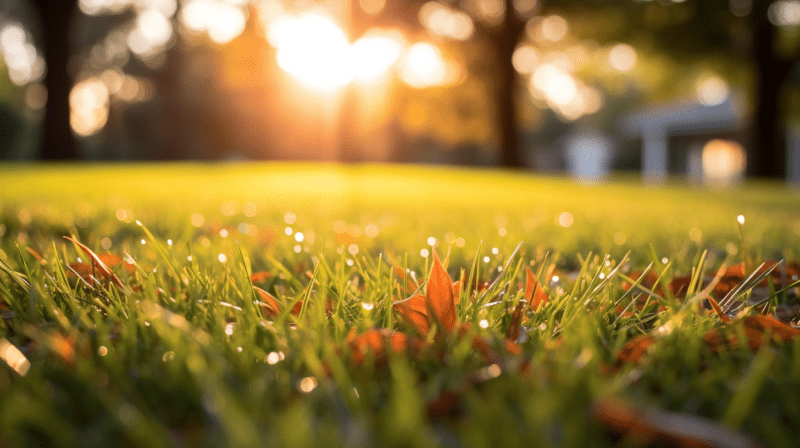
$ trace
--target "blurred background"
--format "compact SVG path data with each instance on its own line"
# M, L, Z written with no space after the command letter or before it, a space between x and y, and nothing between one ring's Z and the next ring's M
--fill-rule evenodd
M360 162L438 163L522 168L538 172L566 172L585 181L600 181L616 170L636 173L656 184L673 175L712 185L730 185L748 176L800 181L800 0L327 0L1 0L0 5L0 160L294 160Z

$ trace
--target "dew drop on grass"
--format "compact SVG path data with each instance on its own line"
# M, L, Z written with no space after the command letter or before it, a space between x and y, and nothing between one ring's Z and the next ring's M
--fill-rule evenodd
M137 220L135 221L138 226L142 226L142 224L140 220Z
M490 259L490 257L486 256L483 259L484 263L489 263Z
M318 383L317 378L310 376L304 378L298 383L298 387L301 391L305 393L309 393L317 387Z
M561 226L566 228L571 226L573 224L574 220L574 219L571 213L567 212L564 212L559 215L558 220L558 224Z
M173 241L170 239L168 239L167 242L168 246L172 246L173 245Z
M243 349L240 345L238 348L237 346L237 351L238 353L242 353Z
M599 277L602 281L603 278L604 280L606 276L605 273L600 273Z
M168 351L163 354L162 359L163 362L168 362L173 360L175 356L175 352L173 351Z
M108 352L108 351L107 347L103 346L100 346L98 349L98 355L102 357L106 356Z
M496 255L499 253L499 249L497 247L493 247L491 252Z
M234 328L234 323L227 323L225 329L225 333L227 336L231 336L233 334Z
M738 215L737 220L740 225L744 225L745 221L745 217L742 215Z
M362 302L362 306L364 309L365 310L369 311L373 309L374 307L374 303L368 302Z
M198 228L203 226L205 222L205 220L202 214L198 213L193 213L190 218L190 221L193 226Z
M266 358L266 362L271 365L273 365L279 362L280 358L278 352L273 351L268 354Z
M488 328L489 327L489 323L488 320L484 319L483 319L479 321L479 326L484 329Z
M221 263L225 263L227 260L227 258L225 254L219 254L218 259Z
M145 245L146 244L146 240L145 239L141 239L141 241L140 241L142 245Z
M193 259L193 258L190 254L187 258L187 260L191 262Z
M302 242L304 239L304 234L301 232L297 232L295 235L295 240L298 242Z
M669 261L670 260L666 257L663 257L665 258L661 258L663 259L661 260L663 264L667 264Z

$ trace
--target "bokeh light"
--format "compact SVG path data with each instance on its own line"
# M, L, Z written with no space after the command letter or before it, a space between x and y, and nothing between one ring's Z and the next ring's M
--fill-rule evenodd
M386 31L379 29L372 29L354 43L350 49L354 79L361 83L370 83L376 81L389 71L401 56L404 47L403 36L397 31Z
M614 46L610 51L608 57L609 65L616 70L623 72L627 72L633 69L637 61L637 54L634 48L626 44L621 43Z
M440 50L431 44L424 42L420 42L411 46L403 59L400 69L400 76L403 81L409 85L416 88L423 88L443 84L447 82L448 69L447 65L442 56Z
M278 50L277 61L280 67L304 84L315 89L329 92L334 91L349 83L353 77L350 45L344 33L337 23L328 16L316 12L312 12L277 20L270 31L270 40Z
M109 109L109 93L105 83L98 78L93 77L82 81L75 85L70 93L69 99L70 107L70 124L75 133L81 136L87 136L95 134L101 130L105 125L108 119Z
M45 64L43 59L38 53L29 36L21 24L14 22L8 22L0 26L0 51L8 70L9 79L16 85L21 86L37 81L43 77L45 70Z
M714 106L722 103L729 97L729 88L727 83L721 78L717 76L702 76L696 83L696 92L697 100L702 104L706 106Z
M431 1L423 5L420 9L418 14L420 21L432 34L447 37L461 41L469 39L474 34L474 25L470 16L463 12L454 10L438 2Z
M239 36L245 29L247 18L245 11L240 5L218 0L191 0L182 7L180 15L181 23L190 30L201 33L205 32L212 41L219 44L224 44Z
M702 152L702 156L703 178L706 183L712 185L728 185L739 181L743 177L746 166L746 154L742 145L734 141L718 139L714 139L707 142L704 146Z

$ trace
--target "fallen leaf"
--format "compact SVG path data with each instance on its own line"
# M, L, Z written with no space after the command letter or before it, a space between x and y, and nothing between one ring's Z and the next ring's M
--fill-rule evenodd
M426 346L425 340L386 329L371 329L357 336L353 330L349 335L346 340L350 353L351 359L358 365L364 364L370 358L379 363L384 363L389 350L398 353L402 353L419 354Z
M655 339L651 335L643 334L629 341L620 351L617 356L618 364L629 362L638 363L650 347L655 343Z
M254 286L254 288L261 300L259 303L262 313L267 317L275 318L282 312L282 308L277 299L272 295L266 291L258 287ZM302 302L298 301L293 307L290 314L298 315L302 309Z
M630 446L649 446L656 443L674 447L699 448L754 448L760 445L743 434L728 429L716 423L693 415L663 411L658 409L640 409L629 405L617 399L604 399L595 403L591 410L592 416L613 432L624 436Z
M428 309L429 322L439 324L443 331L447 334L452 333L456 323L456 316L454 299L452 287L452 280L442 265L436 252L434 250L433 264L427 285L426 297L426 305ZM433 322L430 321L432 317Z

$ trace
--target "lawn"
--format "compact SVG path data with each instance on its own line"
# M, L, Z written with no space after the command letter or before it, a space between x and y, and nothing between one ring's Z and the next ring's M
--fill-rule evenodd
M487 170L423 167L285 164L171 165L0 166L0 406L0 446L610 446L676 445L681 446L795 446L800 430L800 348L796 281L800 271L800 191L778 184L750 184L726 190L672 183L663 188L644 187L633 177L598 185L580 185L568 179Z

